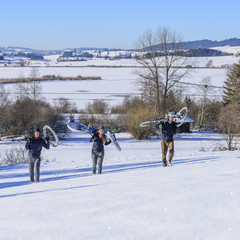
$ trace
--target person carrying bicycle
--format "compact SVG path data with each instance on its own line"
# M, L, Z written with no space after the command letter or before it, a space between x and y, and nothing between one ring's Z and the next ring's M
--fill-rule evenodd
M41 155L42 147L47 148L45 149L50 149L50 144L48 135L46 138L46 142L43 138L40 137L40 132L41 132L39 128L35 128L37 129L34 129L34 136L31 138L27 138L26 140L25 149L28 150L29 167L30 181L32 184L35 180L35 182L39 182L40 178L40 169ZM34 168L35 170L35 179L34 176Z
M107 142L107 137L104 133L105 128L103 127L105 126L101 126L98 131L99 132L94 133L92 137L91 137L89 141L92 142L93 142L91 155L92 159L92 173L95 174L96 174L96 168L98 164L98 174L101 174L102 172L102 166L104 155L104 145L108 145L113 141L109 140Z
M162 129L162 137L161 144L162 154L162 158L163 166L166 167L167 165L170 166L173 158L174 152L174 140L173 138L177 131L177 128L175 120L174 122L175 113L173 112L169 112L168 115L167 119L164 121L159 123L156 127L156 128L160 128ZM168 149L169 151L168 162L167 159L166 161Z

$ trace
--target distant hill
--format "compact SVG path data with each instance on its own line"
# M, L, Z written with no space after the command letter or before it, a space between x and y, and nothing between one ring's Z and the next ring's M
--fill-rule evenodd
M240 46L240 39L236 38L230 38L232 39L228 39L221 41L213 41L205 39L205 40L190 41L184 42L182 44L182 49L191 49L208 48L218 47L227 46Z
M195 48L197 49L191 48L193 49L187 49L189 50L182 51L182 55L184 56L191 57L208 57L225 56L229 56L234 54L232 53L222 52L222 51L206 48Z
M10 46L5 48L4 47L0 47L0 51L8 52L19 53L17 52L33 53L38 55L49 54L53 54L57 52L59 52L59 50L38 50L29 48L21 47Z
M233 47L239 46L240 48L240 39L234 38L230 38L232 39L228 39L221 41L214 41L206 39L204 40L182 42L181 47L181 48L183 52L180 51L179 53L186 56L199 56L197 57L206 56L222 56L233 55L233 53L221 51L216 49L212 49L210 48L224 47L228 46ZM154 46L156 50L161 49L160 47L161 45L159 44ZM146 51L150 48L145 48Z
M212 51L204 51L208 49L216 47L233 46L232 47L236 46L240 46L240 39L238 38L232 38L221 41L214 41L206 39L202 40L190 41L183 42L181 47L183 50L190 49L188 50L199 49L204 49L203 55L208 54L212 55L216 54L217 55L221 55L221 53L217 53ZM8 47L0 47L0 51L7 52L5 51L16 52L22 52L33 53L39 55L44 55L60 53L67 49L71 50L72 49L73 50L75 48L70 48L58 50L38 50L29 48L19 47L10 46ZM89 50L120 51L133 51L136 49L118 49L98 48L91 47L87 48L77 48L75 49L84 50ZM160 45L155 45L156 49L158 49ZM202 51L198 51L198 54L202 54ZM196 54L196 50L193 54L194 55Z

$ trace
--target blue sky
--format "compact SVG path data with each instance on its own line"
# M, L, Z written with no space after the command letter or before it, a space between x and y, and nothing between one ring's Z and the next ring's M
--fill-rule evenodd
M76 0L7 0L1 1L0 10L0 27L1 31L0 38L0 46L4 47L11 46L15 46L28 47L38 49L58 49L80 47L134 48L134 43L145 30L149 28L154 31L159 27L167 26L181 35L184 41L189 41L205 39L216 40L222 40L235 37L240 38L240 0L201 0L197 1L181 0L143 0Z

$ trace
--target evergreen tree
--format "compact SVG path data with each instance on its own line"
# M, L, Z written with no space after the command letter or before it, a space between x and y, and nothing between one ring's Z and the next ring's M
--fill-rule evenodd
M239 63L233 65L228 74L227 77L226 81L224 82L223 101L225 105L226 105L230 103L234 104L240 111L240 60Z

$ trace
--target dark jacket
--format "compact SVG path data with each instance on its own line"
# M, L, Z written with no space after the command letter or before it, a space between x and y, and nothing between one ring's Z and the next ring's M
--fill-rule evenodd
M45 149L49 149L50 147L49 140L46 140L46 141L39 137L40 138L36 139L33 137L34 138L30 138L29 141L26 142L25 147L26 150L29 150L28 153L29 156L35 157L39 157L41 153L42 147L47 148Z
M164 120L166 121L160 123L162 126L162 139L168 142L173 141L173 135L175 135L177 130L176 123L176 122L169 123L168 120Z
M102 140L103 139L99 138L99 133L95 133L90 139L89 141L91 142L93 141L92 151L96 152L100 152L104 151L104 147L103 145L107 145L111 143L111 140L105 142L107 143L103 144Z

